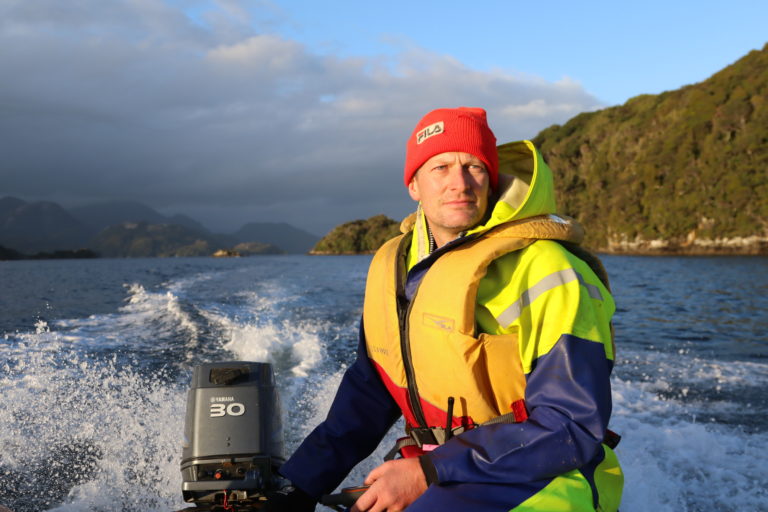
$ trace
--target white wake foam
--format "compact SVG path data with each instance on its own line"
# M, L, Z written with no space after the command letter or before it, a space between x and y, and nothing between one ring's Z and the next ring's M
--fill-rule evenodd
M747 434L738 429L710 422L705 418L698 420L679 401L659 398L654 389L658 382L647 385L613 379L614 410L610 427L624 436L616 451L625 473L626 484L621 509L626 512L697 510L761 510L766 504L768 481L765 471L768 454L768 434Z
M0 404L0 465L5 476L0 485L5 497L18 500L6 504L17 510L45 510L54 506L63 511L98 510L145 510L166 512L183 504L180 498L181 477L178 464L183 426L185 397L183 387L165 382L162 374L144 375L134 369L118 367L115 361L97 361L69 350L68 342L59 338L55 332L44 329L35 336L28 336L26 350L14 367L7 365L0 381L5 397ZM15 494L5 496L4 484L22 486ZM20 476L17 484L8 479L11 474Z

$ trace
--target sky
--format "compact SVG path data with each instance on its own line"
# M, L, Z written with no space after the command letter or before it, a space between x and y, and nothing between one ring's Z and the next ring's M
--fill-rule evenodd
M55 201L67 207L116 200L140 201L166 214L188 214L216 232L234 232L246 222L285 222L321 236L342 222L383 213L399 220L415 208L401 182L405 142L419 119L434 107L483 106L499 143L528 138L554 123L562 124L578 113L618 105L639 94L655 94L701 81L768 41L768 4L765 0L718 2L699 0L626 2L604 1L400 1L378 2L271 0L0 0L0 197L11 196L30 201Z

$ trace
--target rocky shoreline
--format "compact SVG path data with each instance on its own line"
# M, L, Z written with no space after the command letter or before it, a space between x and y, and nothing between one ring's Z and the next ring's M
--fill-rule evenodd
M660 255L693 256L768 256L768 236L758 236L722 238L711 239L707 238L699 238L692 234L685 239L672 239L668 240L660 239L646 240L640 237L630 240L625 237L615 237L609 241L607 246L595 250L604 254L627 255Z

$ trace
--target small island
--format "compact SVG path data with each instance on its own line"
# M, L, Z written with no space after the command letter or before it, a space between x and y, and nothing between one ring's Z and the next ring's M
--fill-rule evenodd
M309 253L313 255L349 254L369 254L374 252L386 241L400 234L399 223L383 215L377 215L364 220L355 220L338 226L320 240Z

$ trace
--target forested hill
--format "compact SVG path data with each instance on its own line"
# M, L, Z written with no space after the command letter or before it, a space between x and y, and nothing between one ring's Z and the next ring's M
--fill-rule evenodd
M382 244L400 233L399 226L401 224L383 215L377 215L365 220L356 220L348 222L336 227L317 243L310 253L315 255L334 254L363 254L375 252Z
M623 105L576 116L565 124L548 127L533 139L554 172L560 211L577 218L587 226L587 245L599 249L620 252L639 252L746 253L768 252L768 48L767 44L763 49L754 51L703 82L657 95L644 95L633 98ZM503 163L504 145L499 153Z

